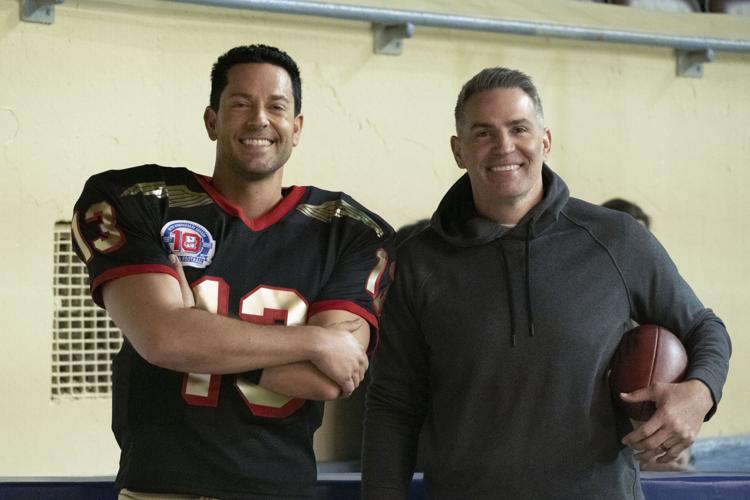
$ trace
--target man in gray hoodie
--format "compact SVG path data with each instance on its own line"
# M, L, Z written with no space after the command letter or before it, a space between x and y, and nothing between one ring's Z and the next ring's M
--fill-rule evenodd
M643 498L635 453L643 460L670 461L691 444L703 421L715 412L727 374L731 346L724 324L711 310L704 307L656 239L632 217L570 197L565 183L546 165L552 141L537 90L527 75L503 68L485 69L463 85L455 110L457 134L450 139L455 161L468 172L447 192L426 229L408 241L399 252L395 280L383 313L381 346L373 363L373 381L368 392L363 453L363 491L366 499L406 498L423 425L425 485L432 499L526 498ZM624 396L630 402L654 400L659 410L636 431L614 407L606 383L608 363L630 322L660 324L680 336L691 359L684 383L658 384Z

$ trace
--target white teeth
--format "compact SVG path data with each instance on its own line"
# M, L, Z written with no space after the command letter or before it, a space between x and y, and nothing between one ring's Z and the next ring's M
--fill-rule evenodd
M490 167L491 172L492 171L499 172L508 171L512 171L516 170L520 168L520 164L513 164L511 165L501 165Z
M271 140L267 139L242 139L241 141L243 145L250 146L270 146L272 142Z

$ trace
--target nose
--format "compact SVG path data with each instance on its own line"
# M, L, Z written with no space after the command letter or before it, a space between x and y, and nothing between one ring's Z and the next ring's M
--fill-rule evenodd
M500 131L497 135L495 143L495 148L502 154L507 154L512 153L515 149L515 145L512 135L507 131Z
M252 129L259 129L267 127L269 123L268 118L266 111L263 106L259 106L251 106L248 112L246 123Z

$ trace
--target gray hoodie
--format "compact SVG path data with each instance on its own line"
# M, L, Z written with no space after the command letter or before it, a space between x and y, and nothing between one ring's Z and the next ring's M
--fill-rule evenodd
M368 391L363 454L363 490L367 499L403 498L416 461L417 439L422 426L424 478L431 499L528 498L642 498L638 468L631 451L619 441L630 430L628 420L614 409L606 384L607 366L622 336L632 322L660 324L680 336L689 354L688 378L700 379L710 388L716 409L727 374L731 345L722 321L700 302L657 240L632 217L570 197L565 183L548 166L543 167L544 198L514 228L504 228L476 214L468 175L459 179L444 197L426 230L407 241L398 254L395 282L389 293L381 323L381 345L372 365L373 380Z

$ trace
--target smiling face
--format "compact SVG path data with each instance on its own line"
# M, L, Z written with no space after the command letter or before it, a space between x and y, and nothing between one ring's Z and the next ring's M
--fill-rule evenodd
M249 181L255 181L281 174L282 168L290 156L293 147L297 145L303 124L302 114L294 116L294 100L290 75L281 67L266 63L243 63L232 66L227 73L227 84L221 93L218 112L208 106L204 114L204 121L209 137L217 142L215 171L213 176L232 177Z
M462 115L459 119L457 135L451 138L451 145L456 162L460 168L466 169L470 178L475 205L479 213L496 221L500 212L522 216L541 200L543 193L542 166L548 157L551 144L551 136L536 111L533 101L521 88L495 88L474 94L466 102ZM498 220L503 223L515 223L521 217L511 217L516 220Z

